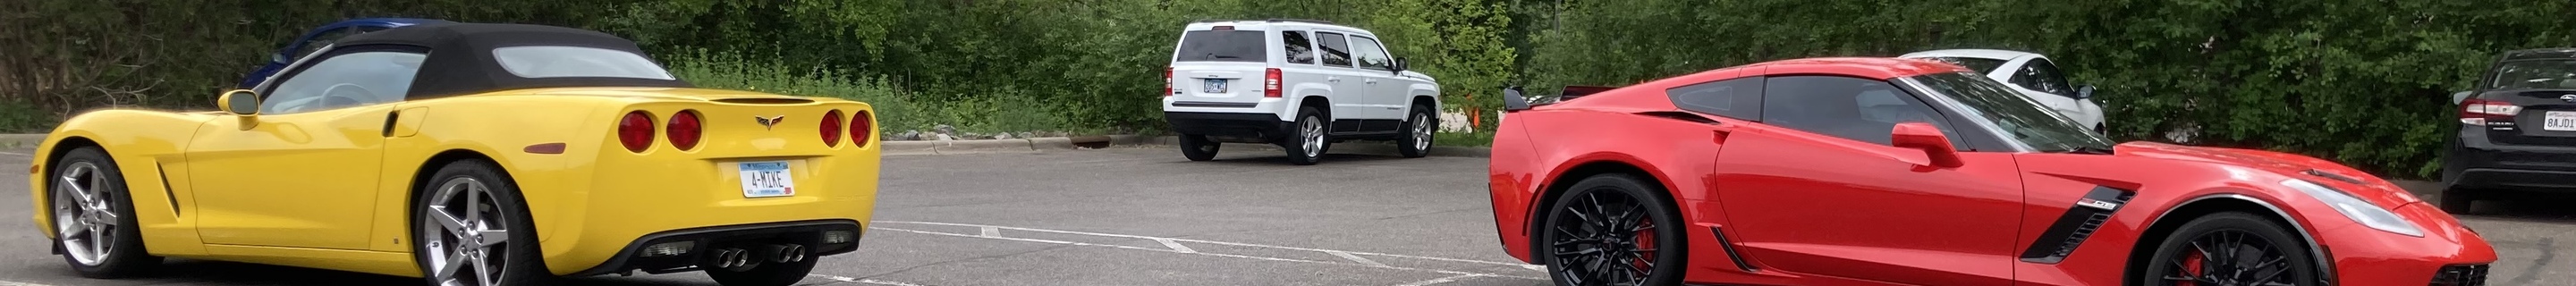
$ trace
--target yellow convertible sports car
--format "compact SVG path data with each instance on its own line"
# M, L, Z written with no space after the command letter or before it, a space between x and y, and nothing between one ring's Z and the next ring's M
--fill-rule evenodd
M430 285L542 285L562 276L703 271L723 285L789 285L805 277L820 257L854 251L873 209L881 158L871 105L847 100L694 88L651 60L630 40L595 31L536 25L459 23L403 27L352 36L302 59L255 89L225 92L213 112L92 111L63 122L40 147L31 176L36 221L79 275L97 278L132 277L170 257L298 266L426 278Z

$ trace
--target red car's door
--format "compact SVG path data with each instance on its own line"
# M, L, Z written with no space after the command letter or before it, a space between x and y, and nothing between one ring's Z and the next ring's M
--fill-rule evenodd
M1924 150L1889 146L1891 128L1899 122L1929 122L1956 138L1955 130L1928 105L1882 81L1834 76L1784 76L1767 80L1764 99L1763 125L1742 127L1729 136L1714 173L1717 195L1727 209L1731 231L1748 260L1786 272L1922 285L2011 285L2015 236L2021 213L2022 190L2012 153L1959 152L1964 165L1953 168L1923 167Z

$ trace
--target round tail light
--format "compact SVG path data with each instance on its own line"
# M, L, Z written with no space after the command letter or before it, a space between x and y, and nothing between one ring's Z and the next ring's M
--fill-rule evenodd
M842 132L842 122L843 118L842 113L838 110L831 110L824 115L820 124L819 131L824 144L828 147L835 146L839 143Z
M618 123L618 134L620 142L627 150L640 153L647 149L655 136L654 124L651 116L643 111L633 111L624 116Z
M857 146L862 147L867 145L875 133L873 126L873 120L871 112L866 110L860 110L854 112L850 121L849 132L853 146Z
M681 150L691 150L700 142L702 130L700 117L697 112L688 109L684 111L674 114L666 128L673 146Z

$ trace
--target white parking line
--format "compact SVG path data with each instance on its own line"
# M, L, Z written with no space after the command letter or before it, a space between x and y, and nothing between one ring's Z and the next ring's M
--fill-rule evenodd
M52 286L54 285L31 283L21 282L7 281L0 281L0 286ZM0 153L1 155L6 153Z
M30 154L26 154L9 152L0 152L0 155L8 155L27 156L31 156ZM9 285L7 284L0 284L1 285Z
M816 274L808 274L811 276L823 278L837 281L879 285L902 286L925 286L923 285L906 283L902 282L887 281L870 279L864 279L848 277ZM0 286L14 286L10 285L0 284Z
M1172 249L1177 252L1186 253L1197 253L1194 249L1188 247L1180 244L1173 240L1167 239L1156 239L1156 241Z
M1423 286L1446 283L1459 281L1459 280L1477 277L1484 277L1477 275L1458 275L1456 276L1444 277L1396 285L1399 286Z
M1144 239L1174 242L1165 246L1179 245L1176 242L1185 242L1310 251L1332 253L1355 262L1343 262L1230 254L1184 251L1187 247L1167 248L1158 248L1039 239L994 236L990 235L955 233L883 227L870 227L874 229L936 235L1007 240L1015 241L1084 246L1091 246L1234 258L1355 266L1399 270L1428 272L1476 277L1502 277L1535 280L1547 280L1539 277L1433 269L1391 266L1357 257L1361 255L1412 258L1416 259L1497 264L1507 263L1459 259L1411 256L1376 253L1356 252L1199 240L1081 232L981 225L946 223L878 221L880 225L887 223L975 227L983 229L1010 229L1014 230Z

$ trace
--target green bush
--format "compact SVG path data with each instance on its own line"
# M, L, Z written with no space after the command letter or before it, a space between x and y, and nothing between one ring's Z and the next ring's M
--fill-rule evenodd
M745 90L786 95L832 97L864 102L874 107L882 130L890 134L908 130L928 130L935 125L948 124L962 132L986 133L1036 131L1068 131L1065 123L1055 117L1056 107L1017 93L960 96L955 100L924 100L919 93L903 91L882 79L855 75L815 65L784 64L725 53L691 51L665 54L666 61L676 76L704 88Z

